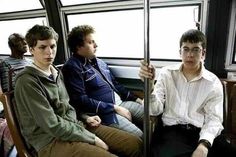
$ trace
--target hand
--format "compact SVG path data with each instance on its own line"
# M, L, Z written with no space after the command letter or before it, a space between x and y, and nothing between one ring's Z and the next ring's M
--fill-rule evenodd
M130 112L128 112L130 111L125 108L121 106L115 105L114 104L114 108L116 112L117 113L122 116L126 118L130 121L132 121L132 117Z
M139 98L138 97L135 101L140 104L143 105L143 100Z
M155 78L155 67L152 65L148 65L145 61L141 60L140 62L141 64L139 72L139 76L142 81L144 81L144 78L148 78L152 80L156 79Z
M108 145L99 138L100 137L95 136L95 145L106 150L110 149L109 148Z
M204 145L200 143L193 153L192 156L193 157L207 157L208 151L208 150Z
M98 116L90 116L92 117L88 117L86 120L87 124L92 127L96 127L100 125L101 121L100 117Z

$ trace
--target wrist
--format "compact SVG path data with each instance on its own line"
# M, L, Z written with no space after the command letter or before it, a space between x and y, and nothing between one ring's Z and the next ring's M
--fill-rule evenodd
M211 148L211 144L208 140L202 139L200 140L199 140L198 144L202 144L204 146L209 150Z

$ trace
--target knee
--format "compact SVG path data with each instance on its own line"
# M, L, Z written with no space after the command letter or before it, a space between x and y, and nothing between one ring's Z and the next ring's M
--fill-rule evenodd
M138 137L134 135L130 135L129 141L128 139L126 143L124 146L125 146L127 150L124 151L127 153L127 156L132 157L142 157L143 151L143 141Z

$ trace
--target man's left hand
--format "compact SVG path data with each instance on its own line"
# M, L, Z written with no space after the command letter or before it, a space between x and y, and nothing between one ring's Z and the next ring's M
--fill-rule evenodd
M88 117L86 120L87 124L92 127L96 127L100 125L101 121L100 117L98 116L90 116L92 117Z

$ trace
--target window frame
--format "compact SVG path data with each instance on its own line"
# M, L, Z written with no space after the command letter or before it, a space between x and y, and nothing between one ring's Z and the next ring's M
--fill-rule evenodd
M227 46L227 50L225 66L226 71L236 71L236 58L235 60L236 54L236 1L232 1L231 9L230 11L231 13L229 21L230 21L229 26L228 37Z

